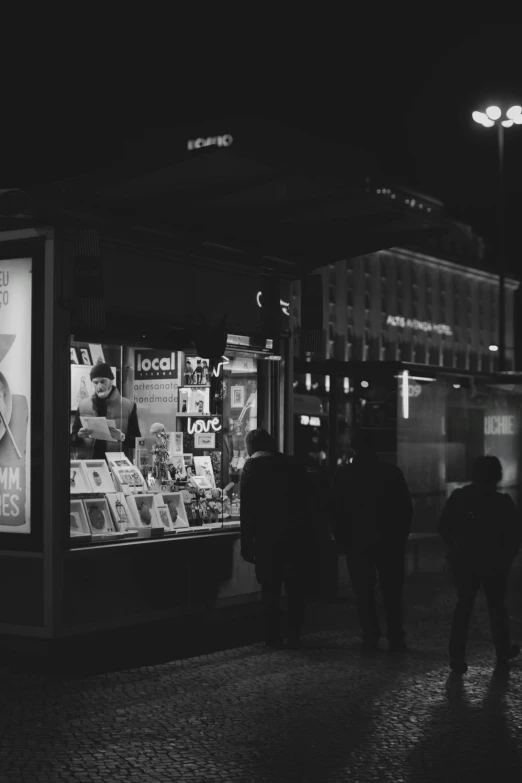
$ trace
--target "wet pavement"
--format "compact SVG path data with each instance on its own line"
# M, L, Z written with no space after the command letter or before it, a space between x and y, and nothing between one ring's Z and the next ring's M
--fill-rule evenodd
M13 666L0 670L0 781L152 781L261 781L326 783L368 781L463 783L469 780L507 783L522 780L522 663L515 662L508 676L494 675L486 607L482 596L478 599L469 648L469 673L463 678L448 675L446 645L454 594L443 578L413 578L408 585L407 618L409 653L393 656L384 650L371 655L359 652L353 605L347 600L310 607L304 650L271 652L258 643L185 659L95 674L70 671L52 674L18 671ZM511 577L510 600L514 637L522 639L522 569L518 569Z

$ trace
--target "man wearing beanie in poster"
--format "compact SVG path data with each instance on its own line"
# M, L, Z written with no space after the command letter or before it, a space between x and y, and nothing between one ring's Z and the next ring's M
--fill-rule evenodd
M90 377L95 389L95 393L92 397L80 401L75 417L71 433L72 444L76 451L78 459L103 459L106 451L122 451L131 459L136 437L141 437L138 421L136 404L130 400L122 396L117 388L113 385L114 375L111 368L108 364L101 362L91 368ZM122 440L115 442L92 439L90 430L83 427L81 420L83 416L91 416L104 417L115 422L115 426L119 433Z

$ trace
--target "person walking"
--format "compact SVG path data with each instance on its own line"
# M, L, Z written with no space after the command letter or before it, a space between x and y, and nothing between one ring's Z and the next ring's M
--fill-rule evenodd
M291 457L286 456L277 451L275 441L265 429L253 429L246 435L246 447L248 458L244 466L240 482L241 557L248 562L255 564L256 580L261 584L265 623L265 641L268 646L279 649L284 646L282 629L281 592L284 584L288 606L288 646L295 649L300 647L300 634L304 619L306 558L309 542L305 469Z
M472 483L453 492L444 507L437 528L440 535L449 548L448 560L457 592L457 601L453 615L449 644L450 669L459 674L465 674L468 668L466 660L466 650L469 625L477 593L483 587L487 602L492 636L496 652L497 669L509 668L509 661L520 653L520 646L511 642L506 601L507 576L519 549L522 531L519 514L511 497L498 491L497 487L502 478L502 465L495 456L484 456L476 459L472 469Z
M377 613L375 593L378 579L386 615L388 648L392 653L406 650L402 603L405 572L405 549L412 522L413 508L409 491L402 472L394 465L381 461L372 447L371 433L359 430L351 438L349 459L336 468L331 485L331 506L335 539L345 550L348 569L355 596L358 618L362 634L362 650L376 651L382 634Z

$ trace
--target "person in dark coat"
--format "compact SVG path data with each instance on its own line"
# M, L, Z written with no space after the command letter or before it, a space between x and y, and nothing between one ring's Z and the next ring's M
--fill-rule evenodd
M387 638L390 651L397 652L406 649L402 606L405 569L405 549L412 522L413 506L406 482L400 469L391 464L381 461L373 450L370 433L362 431L351 437L351 458L337 467L331 485L331 497L335 539L345 550L348 569L355 596L358 618L362 634L362 649L367 650L377 649L381 634L376 605L375 590L378 577L387 621Z
M80 401L71 430L71 442L75 450L77 458L90 459L104 459L107 451L123 452L131 460L135 445L135 439L141 437L137 414L137 408L136 403L122 396L114 384L114 375L110 366L105 363L98 363L91 368L90 377L95 389L94 396ZM105 441L91 438L92 432L82 426L81 416L104 417L115 422L116 429L120 440L116 442Z
M254 563L257 581L261 583L266 625L266 644L279 649L283 644L280 603L282 586L284 585L288 604L288 646L295 648L300 647L300 633L304 620L304 566L309 533L307 521L306 472L294 459L278 452L273 437L265 429L254 429L246 435L246 447L249 458L245 463L240 482L241 555L247 562Z
M466 648L469 625L478 590L483 586L488 606L493 641L495 646L498 668L508 668L509 660L520 654L520 646L511 642L508 615L505 600L508 573L519 549L522 531L519 515L511 497L496 490L502 478L501 462L495 456L483 456L475 461L472 471L472 483L453 492L442 511L437 530L449 548L448 559L457 591L457 602L453 616L449 645L450 668L456 673L463 674L467 671Z

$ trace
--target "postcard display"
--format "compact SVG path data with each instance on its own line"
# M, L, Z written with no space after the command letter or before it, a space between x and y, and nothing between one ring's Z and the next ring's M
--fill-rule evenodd
M148 491L154 498L153 506L146 500L130 499L129 503L134 520L151 518L151 525L162 523L166 533L176 530L177 534L238 526L240 514L239 495L239 479L246 457L244 436L257 422L257 385L256 366L253 357L241 362L228 358L217 368L211 370L208 360L180 352L172 353L143 349L127 349L125 365L134 368L134 375L124 388L124 395L136 402L142 437L135 440L134 464L143 475ZM226 432L223 425L225 412L229 410ZM247 373L249 384L243 382L239 373ZM163 398L157 393L165 389ZM227 453L223 465L224 449Z
M74 543L90 540L97 541L179 535L240 526L239 482L246 455L244 441L246 433L257 425L257 368L254 358L226 358L227 372L211 370L208 361L199 357L157 350L123 348L123 365L134 372L126 374L121 394L136 403L140 433L128 453L107 451L104 459L70 459L70 534ZM104 361L113 369L114 385L121 389L121 378L112 347L76 343L71 345L72 413L81 395L79 389L89 386L83 393L91 396L94 390L90 385L89 374L92 363ZM163 398L153 392L158 388L169 390Z

